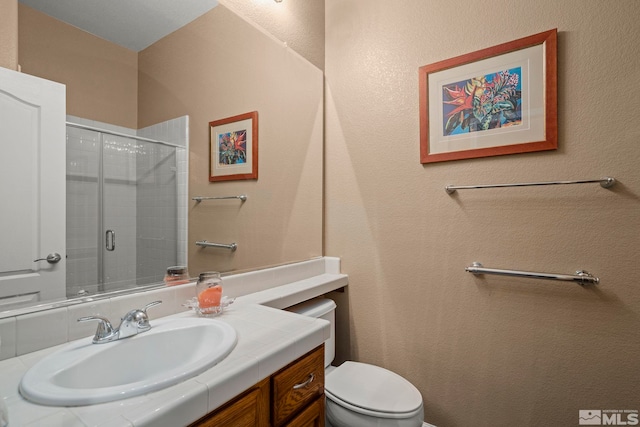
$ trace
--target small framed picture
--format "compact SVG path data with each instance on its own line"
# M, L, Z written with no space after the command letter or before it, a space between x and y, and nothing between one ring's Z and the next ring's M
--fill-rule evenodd
M247 113L210 122L210 162L209 181L213 182L220 181L258 179L258 111Z

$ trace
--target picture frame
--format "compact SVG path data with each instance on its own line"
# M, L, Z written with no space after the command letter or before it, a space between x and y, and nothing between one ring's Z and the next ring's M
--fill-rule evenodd
M209 122L210 130L210 158L209 182L256 179L258 178L258 112L254 111Z
M420 150L421 164L429 163L558 149L557 126L557 28L537 34L428 65L419 67Z

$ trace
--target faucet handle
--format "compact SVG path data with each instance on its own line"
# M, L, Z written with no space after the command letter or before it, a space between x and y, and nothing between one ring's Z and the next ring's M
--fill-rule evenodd
M162 303L162 301L158 300L145 305L143 309L137 311L138 328L140 332L143 332L150 329L152 327L149 323L149 318L147 312L148 309Z
M118 333L113 327L111 323L107 318L100 316L95 316L90 316L82 317L77 319L78 322L84 322L96 320L100 322L99 323L96 332L93 339L93 343L100 343L109 342L117 339Z
M161 304L163 302L160 300L149 303L141 310L146 313L147 309L148 309L157 305Z

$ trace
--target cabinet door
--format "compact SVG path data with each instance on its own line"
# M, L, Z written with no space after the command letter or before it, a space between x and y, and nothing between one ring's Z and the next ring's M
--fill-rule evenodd
M237 398L228 403L221 408L206 416L191 425L190 427L269 427L269 377Z
M289 427L325 427L325 396L321 396L312 403L301 413L285 426Z

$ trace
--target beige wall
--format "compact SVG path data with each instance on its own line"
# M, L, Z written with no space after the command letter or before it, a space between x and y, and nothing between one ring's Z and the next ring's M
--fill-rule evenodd
M0 0L0 67L16 70L18 65L18 4L16 0Z
M276 38L286 43L288 47L299 53L320 69L324 69L324 11L325 7L324 0L300 1L294 1L286 0L276 4L273 0L264 0L256 2L255 0L221 0L220 3L234 10L240 15L248 18L265 29Z
M206 270L224 271L253 268L309 258L322 255L322 198L323 76L321 71L271 37L244 21L224 6L221 5L141 52L139 56L139 128L185 114L190 116L190 196L222 196L248 194L248 201L189 202L189 268L192 276ZM209 122L252 111L259 111L259 179L209 183ZM238 250L234 253L219 249L200 249L193 244L198 240L225 243L237 242Z
M23 72L65 84L67 88L67 114L135 129L137 122L137 53L92 35L26 6L19 4L19 61Z
M326 145L325 232L326 254L342 257L342 268L350 277L347 304L339 308L350 315L350 357L388 367L412 381L424 395L427 421L440 426L578 426L578 409L640 409L637 392L640 381L640 291L636 256L640 253L640 133L634 119L640 108L639 1L627 0L604 3L594 0L548 1L500 0L492 2L406 0L401 5L385 0L326 0ZM559 149L555 151L424 165L419 160L418 67L557 27L559 31ZM489 267L565 273L585 268L601 278L601 285L590 289L567 283L491 276L476 278L463 269L475 260ZM451 197L444 192L445 185L597 178L607 175L615 176L621 183L610 191L594 185L467 191Z

